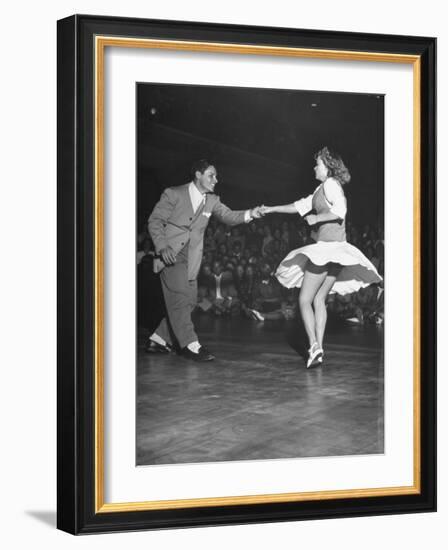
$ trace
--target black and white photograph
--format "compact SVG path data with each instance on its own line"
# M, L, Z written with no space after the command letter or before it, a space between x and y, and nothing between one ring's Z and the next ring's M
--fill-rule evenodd
M137 169L136 232L136 466L383 454L384 450L384 300L386 291L384 249L384 95L306 90L234 87L138 82L136 86Z
M448 515L448 401L444 394L448 379L443 343L448 326L448 273L445 156L448 146L448 33L442 1L361 3L351 0L248 2L105 0L37 3L28 1L4 3L2 39L2 256L2 416L1 492L4 549L71 550L174 549L185 550L303 550L446 550Z

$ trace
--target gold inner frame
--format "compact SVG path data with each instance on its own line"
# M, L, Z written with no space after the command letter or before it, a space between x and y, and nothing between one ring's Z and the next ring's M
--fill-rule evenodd
M95 65L95 258L95 355L94 359L95 383L95 513L172 509L250 504L291 502L419 494L421 482L421 458L420 454L421 438L420 412L421 404L420 369L420 276L421 272L420 257L421 235L420 202L420 182L421 151L420 135L421 113L421 56L395 54L263 46L185 41L123 38L112 36L96 36L94 45ZM104 498L104 206L104 63L105 50L107 46L135 48L163 49L168 50L279 56L337 60L401 63L413 64L413 227L414 251L413 274L414 321L413 330L414 339L413 350L413 436L414 480L411 486L290 493L285 493L171 500L115 503L105 503Z

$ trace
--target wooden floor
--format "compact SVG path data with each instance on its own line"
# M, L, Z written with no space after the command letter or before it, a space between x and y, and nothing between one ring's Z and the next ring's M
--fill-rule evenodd
M198 364L174 355L147 355L144 350L144 334L140 334L137 358L137 416L136 453L138 465L189 463L306 457L377 454L384 451L383 331L380 327L329 326L323 367L307 370L301 355L301 335L296 323L259 323L243 319L218 319L202 316L196 322L202 343L218 357L214 362Z

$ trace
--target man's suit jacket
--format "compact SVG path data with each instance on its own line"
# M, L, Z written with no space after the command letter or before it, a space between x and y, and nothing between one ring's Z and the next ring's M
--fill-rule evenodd
M188 279L193 281L197 277L201 263L203 251L203 239L205 230L212 215L216 216L220 221L227 225L237 225L245 222L245 211L233 211L221 203L219 196L212 194L206 194L205 204L197 209L196 213L194 213L189 193L189 184L168 188L163 192L159 201L154 208L149 218L148 228L154 244L157 255L169 244L177 255L188 243ZM161 259L156 259L154 263L154 271L160 271L165 267Z

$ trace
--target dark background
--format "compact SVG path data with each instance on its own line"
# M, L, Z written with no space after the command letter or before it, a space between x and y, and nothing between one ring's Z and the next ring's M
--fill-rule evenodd
M368 223L378 226L383 223L384 200L384 99L382 95L349 93L162 84L137 83L137 212L138 226L140 231L164 188L191 182L190 168L193 161L203 157L213 161L218 171L218 185L215 191L227 205L233 208L242 209L263 203L272 205L292 202L313 191L318 182L314 178L314 153L326 145L339 152L351 173L352 181L345 188L349 209L348 219L358 226Z

